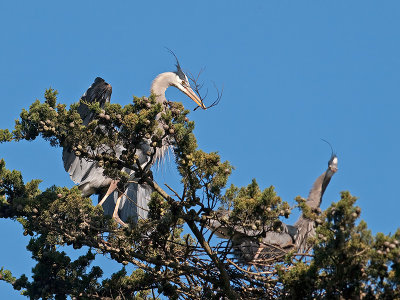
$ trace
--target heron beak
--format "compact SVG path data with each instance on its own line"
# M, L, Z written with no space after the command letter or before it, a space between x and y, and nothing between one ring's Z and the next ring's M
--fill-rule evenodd
M334 173L336 173L338 171L338 167L336 166L330 166L329 169Z
M183 86L183 92L194 101L197 105L203 109L207 109L203 103L193 90L189 87L185 86L184 88Z

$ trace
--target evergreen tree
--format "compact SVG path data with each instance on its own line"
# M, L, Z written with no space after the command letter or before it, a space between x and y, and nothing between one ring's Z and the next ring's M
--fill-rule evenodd
M343 192L339 201L315 217L317 225L317 236L308 242L313 245L313 251L307 254L288 252L283 256L272 256L261 264L240 261L230 241L217 238L207 227L207 221L215 215L219 206L231 208L233 213L223 221L229 227L246 226L279 230L283 218L289 216L292 208L277 195L272 186L261 190L255 179L247 187L225 186L233 168L229 162L223 162L217 153L207 153L199 149L193 132L194 123L187 118L188 112L180 103L169 103L166 111L154 101L154 96L133 99L133 103L122 107L117 104L107 104L103 111L98 104L89 105L89 109L96 113L96 118L85 127L73 104L68 110L64 104L57 103L57 91L50 89L45 92L45 102L35 101L28 110L23 110L12 131L0 130L0 142L32 141L40 136L55 147L69 145L76 154L103 166L106 175L124 184L130 179L121 169L130 168L136 161L134 143L119 157L108 154L93 155L84 149L94 149L102 145L112 146L118 143L129 144L129 141L151 140L153 149L162 146L160 141L167 136L174 137L175 162L181 178L181 194L167 186L161 187L154 180L151 173L139 169L135 170L143 182L155 189L150 203L149 219L121 226L109 216L104 215L101 207L94 206L90 198L83 198L78 188L52 187L44 191L39 190L40 179L24 183L21 172L7 170L4 160L0 161L0 217L21 222L24 235L32 236L27 247L36 263L30 279L24 275L16 279L5 266L0 268L0 278L31 299L65 299L69 296L75 299L153 299L163 296L174 299L400 299L400 230L391 236L380 233L373 237L364 221L358 221L361 211L355 204L356 200L349 192ZM122 269L101 281L103 270L94 261L97 255L106 255L120 264ZM87 253L74 260L58 247L71 244L75 250L86 246ZM169 128L162 132L157 124L159 116ZM126 270L125 265L133 265L136 269L129 275ZM308 210L302 203L304 199L298 199L301 209Z

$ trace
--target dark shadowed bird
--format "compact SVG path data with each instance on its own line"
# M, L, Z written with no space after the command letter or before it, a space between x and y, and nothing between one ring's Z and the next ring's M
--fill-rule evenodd
M148 204L152 190L147 184L139 184L134 171L126 168L122 169L131 176L129 182L124 188L124 192L120 193L116 192L118 181L111 179L103 174L104 170L97 162L76 156L69 146L64 146L63 153L63 158L65 170L69 173L72 180L77 184L83 195L87 197L93 194L99 194L99 205L102 205L105 213L111 215L121 224L129 218L132 218L134 222L140 219L146 219L148 211ZM167 72L159 74L153 81L151 85L151 93L155 95L156 102L163 104L167 101L165 94L167 88L172 86L177 88L189 97L201 108L206 109L206 108L200 99L192 89L190 85L187 77L182 70L175 54L177 71L173 72ZM83 125L87 125L94 118L94 114L85 103L99 102L101 108L110 101L112 87L102 79L98 77L82 97L77 110L83 121ZM150 148L149 143L142 143L140 147L136 151L141 166L152 164L163 156L171 145L167 142L160 148L158 148L150 164L148 164L151 158L148 154ZM117 145L113 151L119 157L124 149L123 145ZM162 105L163 109L167 106Z
M217 212L218 219L209 219L208 227L218 236L225 239L231 239L233 248L237 257L243 262L249 262L260 261L283 255L290 250L294 250L299 253L304 253L310 250L310 246L306 243L308 239L315 236L315 221L307 218L302 214L298 219L294 225L290 225L282 224L282 229L278 232L269 229L261 230L248 230L236 225L231 229L218 220L230 218L229 217L231 211L219 210ZM328 163L328 169L316 179L309 193L309 195L305 203L311 210L317 210L320 206L323 195L332 177L337 171L338 158L333 152Z

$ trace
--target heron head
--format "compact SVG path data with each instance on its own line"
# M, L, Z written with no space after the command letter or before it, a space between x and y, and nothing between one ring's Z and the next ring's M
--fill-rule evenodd
M331 157L329 161L328 162L328 170L333 173L336 173L338 169L337 164L338 164L338 160L336 155L331 144L326 140L324 139L320 139L323 141L327 143L330 147L332 152L331 153Z
M336 155L334 154L333 153L328 163L328 168L331 172L336 173L338 169L338 160Z
M190 85L188 78L181 68L178 60L175 54L171 50L167 48L171 54L175 57L176 61L176 65L177 69L174 73L176 75L174 79L172 80L171 85L176 87L194 101L197 105L203 109L207 109L199 97L193 90Z
M187 77L182 71L180 72L173 72L177 75L176 76L175 80L170 84L177 88L185 94L194 101L197 105L203 109L206 109L205 105L203 104L201 100L191 87Z

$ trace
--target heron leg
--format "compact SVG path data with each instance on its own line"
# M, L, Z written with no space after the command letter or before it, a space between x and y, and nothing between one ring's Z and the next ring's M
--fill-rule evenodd
M108 189L105 195L102 199L98 204L98 206L104 205L102 204L105 202L109 195L113 193L117 187L117 185L119 181L117 180L112 180Z
M122 226L125 227L127 226L127 224L123 222L120 218L118 214L118 211L121 199L124 194L122 192L117 199L113 214L113 219Z
M254 260L258 259L258 258L262 252L263 248L261 244L258 248L256 253L254 257Z

